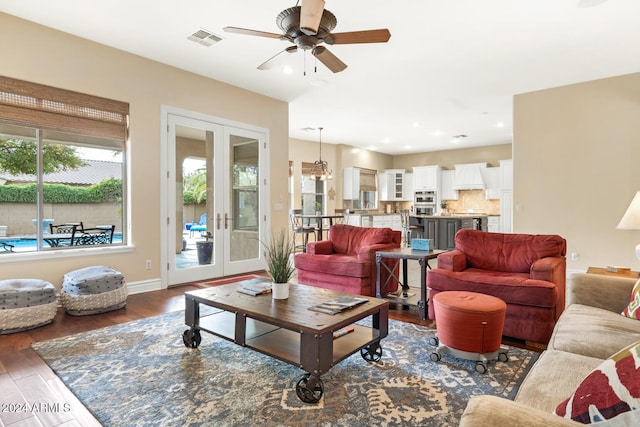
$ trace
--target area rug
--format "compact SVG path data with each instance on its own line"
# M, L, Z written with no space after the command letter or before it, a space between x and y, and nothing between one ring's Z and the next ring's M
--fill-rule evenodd
M180 311L80 334L32 344L35 350L104 426L197 426L201 425L232 426L453 426L457 424L470 396L486 393L512 399L521 381L537 357L537 353L509 346L509 362L491 362L487 374L475 372L475 362L461 360L445 355L440 362L432 362L429 356L434 348L427 343L436 331L422 326L390 320L388 337L382 340L383 354L379 363L368 363L357 353L344 360L322 375L324 394L317 404L302 403L296 395L295 385L305 372L298 368L206 333L198 349L188 349L183 345L184 312Z

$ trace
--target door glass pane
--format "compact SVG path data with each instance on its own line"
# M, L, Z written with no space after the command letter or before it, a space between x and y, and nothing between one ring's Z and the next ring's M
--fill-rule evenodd
M176 207L176 224L175 235L176 239L175 258L176 269L186 269L210 264L214 261L213 250L213 242L211 226L213 222L211 216L213 201L213 177L211 172L213 159L213 132L184 126L176 125Z
M260 215L259 206L259 146L257 140L234 135L230 136L231 145L232 165L231 172L232 193L231 210L231 262L259 258L259 219Z

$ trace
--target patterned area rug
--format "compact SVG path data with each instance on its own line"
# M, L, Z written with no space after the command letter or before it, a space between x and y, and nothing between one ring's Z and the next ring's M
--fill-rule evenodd
M199 349L188 349L183 345L184 312L180 311L67 337L34 343L33 347L104 426L210 425L223 426L393 426L397 425L456 426L471 394L492 394L512 399L524 375L537 358L537 353L509 347L509 362L491 362L487 374L476 373L474 362L461 360L445 355L440 362L432 362L429 357L433 347L427 343L435 331L426 327L390 320L389 336L382 340L383 354L380 363L368 363L357 353L344 360L323 375L324 395L318 404L304 404L296 397L295 384L304 373L301 369L205 333Z

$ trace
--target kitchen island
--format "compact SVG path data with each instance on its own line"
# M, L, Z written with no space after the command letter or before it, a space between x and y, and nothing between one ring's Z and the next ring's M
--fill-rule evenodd
M417 225L423 232L422 238L431 239L434 241L435 249L448 250L455 249L455 235L461 228L482 230L487 231L488 216L479 214L454 214L450 215L438 215L430 216L424 215L410 216L410 225Z

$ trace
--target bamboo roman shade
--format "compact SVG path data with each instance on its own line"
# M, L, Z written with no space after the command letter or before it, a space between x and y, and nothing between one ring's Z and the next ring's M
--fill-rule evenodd
M0 121L24 126L122 141L126 141L128 136L128 126L129 104L122 102L24 81L6 77L0 75Z
M377 188L376 183L376 175L377 171L372 169L360 168L360 190L367 191L376 191Z

